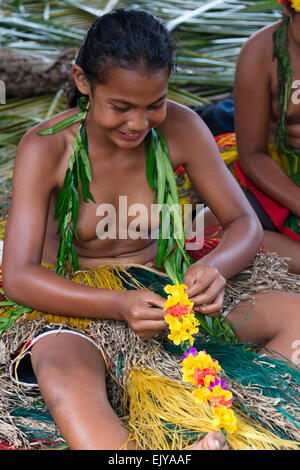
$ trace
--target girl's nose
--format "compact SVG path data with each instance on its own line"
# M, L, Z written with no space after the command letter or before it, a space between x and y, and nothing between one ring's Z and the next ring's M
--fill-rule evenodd
M129 119L127 124L128 130L135 133L139 133L145 131L148 127L148 120L147 113L144 111L134 111L136 112L132 113Z

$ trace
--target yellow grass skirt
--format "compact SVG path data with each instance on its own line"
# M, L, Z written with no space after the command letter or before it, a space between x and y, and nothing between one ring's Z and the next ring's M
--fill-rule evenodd
M181 382L180 357L169 352L164 347L167 332L144 342L123 321L85 319L46 314L36 311L23 315L3 336L2 341L8 355L18 347L34 338L45 326L62 324L84 333L96 342L107 365L108 377L108 388L113 407L122 417L132 439L136 441L138 449L166 450L171 449L186 449L193 442L201 438L203 434L213 430L210 407L204 403L197 403L191 393L193 388ZM253 414L258 415L259 408L262 417L272 413L272 399L263 399L260 393L243 386L237 381L231 380L224 374L235 399L233 407L238 420L237 430L228 436L228 444L232 450L249 450L298 449L299 443L296 439L282 439L262 426L243 410L243 402L253 406ZM69 276L71 280L80 284L106 289L123 290L127 288L144 288L144 279L155 274L157 281L166 282L164 275L146 267L134 266L142 273L143 282L127 268L100 267L96 268L87 267ZM10 416L10 426L18 426L17 418ZM275 414L268 425L272 426L272 419L278 419L279 413ZM6 383L7 391L16 385ZM30 442L26 441L26 446L30 449ZM3 309L0 315L6 315ZM53 265L46 268L53 270Z

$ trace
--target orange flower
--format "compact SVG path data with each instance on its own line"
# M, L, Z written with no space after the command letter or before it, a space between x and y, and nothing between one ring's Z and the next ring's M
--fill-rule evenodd
M189 313L194 313L194 311L189 309L189 305L180 305L178 302L177 304L168 308L168 314L172 315L174 317L178 317L176 318L181 319L183 315L185 315Z

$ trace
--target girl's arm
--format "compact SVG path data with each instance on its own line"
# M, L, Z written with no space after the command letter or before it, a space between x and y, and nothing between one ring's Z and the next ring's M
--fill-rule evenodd
M221 242L217 248L203 258L198 264L208 263L218 269L225 279L232 277L246 267L261 247L263 233L261 225L255 213L251 207L240 187L224 163L214 139L208 128L197 114L185 107L173 106L173 126L163 130L165 136L170 144L170 153L174 166L183 164L192 183L200 196L200 200L208 206L225 230ZM171 142L171 132L174 138Z
M47 221L50 196L57 183L56 171L61 162L61 156L65 150L59 135L53 136L37 136L35 129L26 134L19 145L16 157L13 180L13 196L5 235L3 261L3 285L6 295L11 299L22 305L28 306L44 312L82 317L125 320L141 339L147 339L153 336L160 330L166 328L163 309L164 301L159 295L147 290L129 291L116 291L80 285L64 278L48 270L40 265L41 261Z
M261 246L263 238L263 230L257 217L240 187L224 163L214 139L209 130L197 114L183 107L173 106L173 113L172 126L161 129L170 144L170 154L174 167L183 164L192 183L200 196L200 200L206 203L224 229L221 241L215 249L194 264L186 271L184 281L189 288L187 293L200 312L212 316L219 315L222 307L226 280L241 272L250 262L257 253Z
M29 306L45 312L69 315L109 318L120 318L116 300L120 293L78 285L40 266L45 235L50 197L52 192L56 185L56 173L64 147L61 136L39 136L32 130L24 136L18 147L15 163L13 179L13 196L5 236L3 258L3 285L6 295L11 299L23 305Z
M240 54L237 65L235 85L235 124L240 167L253 183L263 192L282 205L300 216L299 200L300 196L300 190L286 175L281 169L267 154L268 137L271 118L271 97L270 70L272 62L272 29L268 28L247 41Z
M225 279L229 279L246 267L261 247L263 236L262 227L255 213L248 202L240 187L223 162L216 144L209 131L202 124L198 122L198 143L195 148L199 149L197 158L190 152L186 168L188 175L202 199L210 209L224 228L224 233L218 246L211 252L200 260L197 264L208 264L216 268Z

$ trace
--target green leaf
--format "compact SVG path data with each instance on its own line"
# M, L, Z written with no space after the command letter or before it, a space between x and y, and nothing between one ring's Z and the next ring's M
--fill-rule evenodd
M213 329L213 323L212 318L206 315L205 316L205 320L209 329L212 331Z
M67 118L59 123L48 129L39 131L38 130L37 135L51 135L56 133L83 119L84 115L84 113L78 113L74 115L68 118Z
M182 251L178 248L180 247L176 246L173 256L174 256L174 263L177 274L178 273L182 274L182 272L181 265L183 256Z
M168 257L164 259L164 266L166 273L173 283L175 284L178 279L177 278L176 270L175 269L172 255L169 255Z
M80 154L84 165L87 178L90 183L92 181L91 166L90 168L89 158L87 153L85 149L83 148L80 149Z
M173 207L172 208L171 214L173 219L174 225L174 237L176 241L177 245L178 243L184 250L185 239L182 220L181 214L181 210L179 204L174 204L173 199L172 199L170 194L168 194L167 197L166 201L169 207Z
M146 162L146 173L147 179L151 188L155 190L157 185L156 166L156 156L155 156L157 144L157 139L158 141L157 134L153 128L148 134L145 139Z
M162 151L160 142L158 142L157 147L156 155L157 177L158 181L157 186L157 202L159 205L164 203L165 201L166 180L166 176L164 160L164 155Z
M179 200L177 188L175 175L171 163L169 154L168 145L166 140L160 131L157 130L157 134L158 134L164 156L164 162L166 173L166 177L170 188L171 194L172 199L174 204L179 204Z
M79 265L77 253L73 244L72 244L70 252L71 256L72 268L73 271L77 271L79 269Z
M164 256L165 247L166 243L166 237L165 239L162 235L163 219L161 211L160 214L160 230L158 242L158 249L156 259L156 264L159 269L162 267L162 263Z
M0 322L3 324L5 324L9 322L9 318L8 317L0 316Z
M171 236L168 241L166 247L165 257L168 257L172 251L176 242L175 243L175 239Z
M79 197L78 192L74 185L74 184L71 185L72 195L72 214L73 228L75 236L78 240L77 227L78 214L79 206Z

